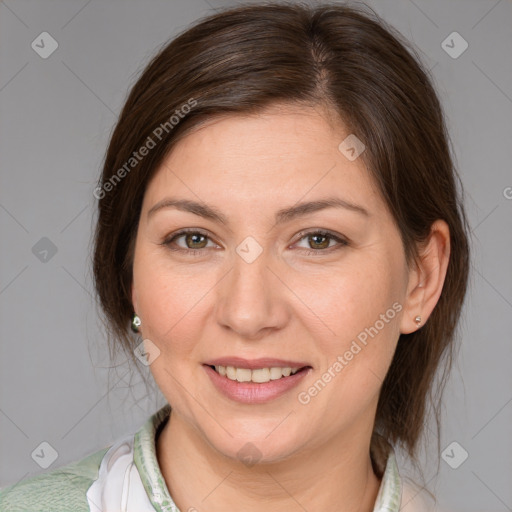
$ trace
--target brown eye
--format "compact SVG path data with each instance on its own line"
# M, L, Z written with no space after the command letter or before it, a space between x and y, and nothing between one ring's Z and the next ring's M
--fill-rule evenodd
M309 235L309 239L313 241L313 245L316 246L311 248L320 249L324 249L328 247L329 247L330 240L331 238L327 235L315 234L313 235Z
M173 235L162 242L162 245L166 246L170 249L178 252L182 251L186 253L195 254L200 254L207 246L209 238L206 234L194 229L183 230ZM184 239L184 246L176 242L182 238Z
M307 255L320 255L324 253L329 253L342 247L348 245L348 241L340 236L328 231L316 231L304 232L300 233L301 239L298 241L307 240L308 247L303 247L303 249ZM330 243L334 241L334 242L338 243L333 245Z
M200 249L205 247L205 243L204 243L207 237L199 233L188 233L184 235L181 236L184 236L185 242L188 248L193 249ZM202 241L201 243L201 239L203 239Z

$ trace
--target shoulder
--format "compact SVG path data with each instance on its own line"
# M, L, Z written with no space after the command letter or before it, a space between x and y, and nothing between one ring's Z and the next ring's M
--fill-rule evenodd
M72 512L89 511L86 495L87 490L97 477L100 464L103 457L109 448L106 447L80 460L49 472L34 476L0 490L0 512Z

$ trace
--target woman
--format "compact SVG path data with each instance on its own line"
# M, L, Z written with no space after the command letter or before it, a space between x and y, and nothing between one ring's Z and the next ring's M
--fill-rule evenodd
M426 405L437 371L448 371L456 329L466 290L469 261L466 217L456 182L442 110L430 79L414 53L393 29L369 12L340 5L305 6L267 3L226 10L198 23L171 42L149 64L130 93L111 138L101 179L93 192L99 203L94 255L95 285L114 342L134 360L149 366L154 379L168 402L135 433L75 463L2 490L2 510L182 511L261 510L397 511L409 503L409 510L428 509L398 471L394 448L403 447L414 461L426 418Z

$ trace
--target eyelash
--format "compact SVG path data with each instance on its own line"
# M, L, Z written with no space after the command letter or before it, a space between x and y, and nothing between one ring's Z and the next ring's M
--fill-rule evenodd
M307 256L319 256L319 253L330 253L343 247L349 245L348 241L341 237L327 230L312 230L298 233L299 238L297 242L300 242L302 239L312 235L318 235L326 237L338 242L338 246L315 250L307 249L303 249L303 250ZM188 229L184 229L173 235L169 238L167 238L160 244L173 251L181 252L187 255L195 256L199 256L204 252L205 248L201 249L194 249L172 248L171 245L174 241L182 236L189 234L199 234L209 239L209 236L204 232L196 228L192 228Z

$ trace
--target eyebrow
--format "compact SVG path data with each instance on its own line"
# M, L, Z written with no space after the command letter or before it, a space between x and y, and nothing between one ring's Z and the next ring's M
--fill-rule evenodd
M305 202L286 208L279 210L275 216L275 224L281 224L306 215L312 213L328 208L341 208L358 213L370 218L370 214L364 207L337 197L329 197L320 200ZM194 214L228 226L229 222L226 216L217 208L207 204L185 199L165 198L153 206L147 213L148 218L160 210L168 208L173 208Z

